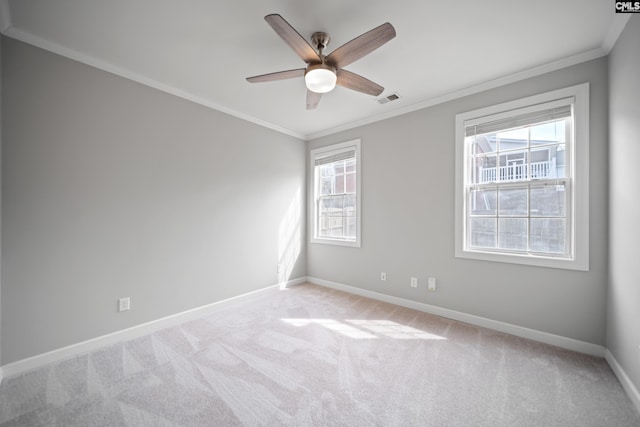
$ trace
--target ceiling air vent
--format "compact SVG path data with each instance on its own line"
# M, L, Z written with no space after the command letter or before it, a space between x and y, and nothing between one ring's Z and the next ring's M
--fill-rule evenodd
M380 104L384 104L390 102L390 101L394 101L400 98L398 94L396 93L392 93L394 94L391 94L386 97L381 98L377 100Z

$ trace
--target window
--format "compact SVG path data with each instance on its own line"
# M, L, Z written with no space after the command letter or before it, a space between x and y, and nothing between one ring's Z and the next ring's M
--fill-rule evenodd
M348 142L311 150L311 162L313 177L312 201L313 205L310 210L313 216L311 221L313 233L311 238L312 242L360 247L360 140L355 140Z
M588 83L457 115L456 120L456 256L467 258L582 270L588 270L588 111Z

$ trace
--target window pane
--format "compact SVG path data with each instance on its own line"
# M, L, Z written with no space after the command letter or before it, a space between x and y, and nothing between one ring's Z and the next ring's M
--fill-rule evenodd
M488 135L477 135L479 136L468 137L464 140L471 145L471 154L474 155L491 153L495 153L497 150L497 146L496 142L495 135L491 135L490 139Z
M527 236L528 232L527 227L527 218L499 218L498 227L499 232L498 237L498 247L502 249L524 251L527 249Z
M335 176L335 194L341 194L345 192L345 189L344 174L340 174Z
M510 181L528 179L528 154L525 152L519 151L521 152L510 152L499 156L499 172L498 176L500 181Z
M549 186L537 187L531 187L531 216L547 216L562 217L566 216L565 204L566 202L566 193L564 185L547 185Z
M484 183L497 181L497 169L496 167L497 159L496 155L483 155L473 158L474 163L472 167L472 183Z
M355 159L351 159L346 161L346 172L355 172L356 168L356 164Z
M351 195L343 197L344 203L344 209L344 216L355 216L356 214L356 199L355 195Z
M333 164L327 164L325 165L319 166L320 170L320 175L321 177L325 177L334 175L334 169Z
M351 160L345 161L341 160L336 162L319 166L320 170L320 184L319 195L321 196L325 195L351 193L355 193L356 189L355 175L355 160ZM345 170L347 171L345 176Z
M323 237L346 238L356 238L356 195L350 195L346 196L340 195L336 196L323 197L320 201L319 206L319 236Z
M493 188L488 189L470 190L470 197L469 206L471 215L496 215L496 206L497 190L494 186Z
M343 224L344 218L341 216L326 216L320 218L320 226L319 235L326 237L343 237Z
M342 217L333 217L331 218L332 222L331 235L333 237L343 237L344 235L344 218Z
M355 171L354 173L350 173L346 175L346 192L349 193L355 193L356 191L356 176Z
M496 137L498 141L500 151L512 150L516 149L521 150L528 148L528 127L523 128L513 129L500 132L496 133Z
M540 144L547 144L551 142L566 142L565 125L565 119L559 120L531 126L531 144L532 146Z
M551 163L550 170L551 168L551 173L550 177L564 178L568 176L565 166L566 152L566 148L565 144L560 144L555 147L555 152L551 156Z
M320 226L319 235L326 237L331 237L335 235L337 231L342 229L341 222L341 218L331 217L324 217L320 219Z
M497 238L496 234L497 230L497 220L494 218L470 218L469 224L470 232L470 243L471 247L480 248L496 248Z
M344 201L342 196L334 196L332 197L325 197L320 200L320 216L342 216L343 205Z
M531 151L530 178L533 179L541 179L550 177L551 169L551 156L556 152L556 146L549 147L546 147L535 149Z
M346 218L345 219L347 227L346 228L346 236L344 237L352 238L356 238L357 233L356 232L356 217L354 216L350 216Z
M565 240L566 232L566 220L557 218L531 218L530 250L534 252L539 252L553 254L563 254L567 253Z
M498 190L499 198L499 215L503 216L524 216L528 215L528 188L502 188Z
M323 195L328 195L333 193L333 178L331 177L322 177L320 183L321 181L320 188L320 194Z

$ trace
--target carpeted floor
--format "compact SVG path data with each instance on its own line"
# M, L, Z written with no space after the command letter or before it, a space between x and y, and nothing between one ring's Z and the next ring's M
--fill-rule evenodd
M640 417L604 360L385 303L305 283L287 290L265 292L222 308L205 317L4 380L0 388L0 426L233 426L237 425L352 426L640 426Z

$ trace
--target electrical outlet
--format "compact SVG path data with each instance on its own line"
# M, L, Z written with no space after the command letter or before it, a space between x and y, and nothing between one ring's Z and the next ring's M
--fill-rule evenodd
M411 277L410 282L410 286L413 288L417 288L418 284L418 279L415 277Z
M122 298L118 300L118 310L119 312L126 311L130 310L130 297L125 297L127 298Z
M280 263L278 263L276 268L277 270L277 272L278 274L282 272L282 264Z
M387 280L387 277L386 272L381 272L380 275L380 280L385 281Z
M429 277L428 280L428 290L431 291L435 291L437 287L436 286L436 277Z

